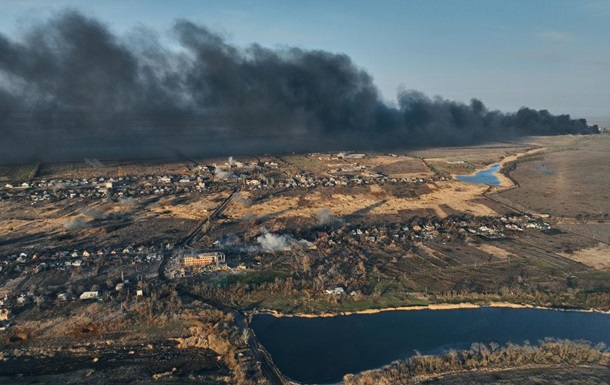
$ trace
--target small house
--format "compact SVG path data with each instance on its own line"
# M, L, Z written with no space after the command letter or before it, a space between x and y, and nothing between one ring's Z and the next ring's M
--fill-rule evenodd
M68 293L61 293L57 295L57 299L60 301L68 301L69 299L70 298Z
M10 314L10 310L8 309L0 309L0 321L6 321L8 318Z
M94 299L98 299L99 297L99 292L97 291L86 291L81 294L79 298L82 300Z

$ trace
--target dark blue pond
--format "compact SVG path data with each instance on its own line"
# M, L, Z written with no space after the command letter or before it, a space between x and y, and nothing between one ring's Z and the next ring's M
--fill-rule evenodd
M527 340L534 343L546 337L569 339L583 339L610 344L610 315L606 314L529 309L480 308L452 310L393 311L367 315L353 315L328 318L277 318L270 315L256 315L251 324L259 340L268 351L283 374L296 381L307 383L337 383L346 374L380 367L398 359L404 359L414 354L416 350L423 354L440 353L444 350L468 348L474 342L522 343Z
M474 183L490 185L498 186L502 183L500 181L494 173L500 170L500 164L494 164L488 168L480 171L473 175L459 175L455 178L459 180L470 183Z

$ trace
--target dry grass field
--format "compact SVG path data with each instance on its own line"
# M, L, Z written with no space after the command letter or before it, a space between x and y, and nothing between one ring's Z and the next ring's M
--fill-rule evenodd
M38 175L42 178L89 178L93 177L114 178L130 175L146 175L163 174L167 173L171 174L188 172L184 162L151 161L100 161L96 159L87 159L80 162L43 164Z
M520 188L512 189L498 194L503 198L537 212L550 214L557 217L584 217L607 218L610 213L610 200L608 168L610 161L610 137L601 136L576 140L574 144L562 151L556 151L558 143L549 148L550 151L534 158L530 161L518 163L517 168L511 172L511 176L519 181ZM550 144L549 138L545 144Z
M35 206L27 203L19 204L9 201L0 201L0 253L20 252L32 250L51 249L58 248L69 244L73 247L96 247L132 244L145 244L166 241L173 242L186 234L201 220L217 207L218 201L226 197L229 193L209 193L202 199L200 195L182 194L177 204L176 197L142 198L115 202L108 200L94 202L81 200L66 201L61 204L40 203Z
M248 216L281 218L294 217L306 218L314 220L320 210L327 209L332 216L345 217L367 215L398 215L403 214L408 218L412 212L431 212L440 217L444 217L453 212L462 212L480 216L487 215L498 215L490 207L475 200L486 190L486 186L450 181L430 183L426 185L427 191L420 195L415 192L415 197L396 197L383 186L374 185L351 189L346 189L340 192L321 190L311 191L302 196L292 195L275 196L267 200L253 203L251 205L235 204L230 205L225 212L228 217L237 220ZM242 191L242 195L246 200L251 196L247 193Z

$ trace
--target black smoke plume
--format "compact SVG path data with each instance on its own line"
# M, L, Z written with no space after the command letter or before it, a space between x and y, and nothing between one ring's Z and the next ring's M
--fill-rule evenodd
M199 156L244 153L322 150L343 147L363 149L463 144L518 135L545 135L598 132L596 126L588 126L585 120L573 120L567 115L554 116L547 112L523 108L512 115L489 110L475 98L468 104L428 97L416 91L401 91L395 107L383 103L370 75L356 66L347 55L293 48L270 49L254 44L244 49L231 45L221 36L188 21L177 21L174 27L171 47L164 46L154 33L141 31L125 37L116 36L100 22L74 11L67 11L44 23L32 27L17 40L0 35L0 162L150 156L155 157L175 154L176 150Z

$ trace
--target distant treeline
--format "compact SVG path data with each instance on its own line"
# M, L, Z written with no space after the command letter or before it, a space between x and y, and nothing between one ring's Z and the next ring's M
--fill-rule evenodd
M344 377L343 385L369 385L412 384L423 378L455 372L475 370L486 370L515 368L534 365L608 365L610 356L604 344L594 345L587 341L577 341L553 339L549 338L539 342L535 347L527 343L520 345L509 343L503 347L493 342L489 344L475 343L467 350L450 350L440 355L434 356L428 356L416 355L404 361L397 361L381 369L366 371L356 375L350 374Z

